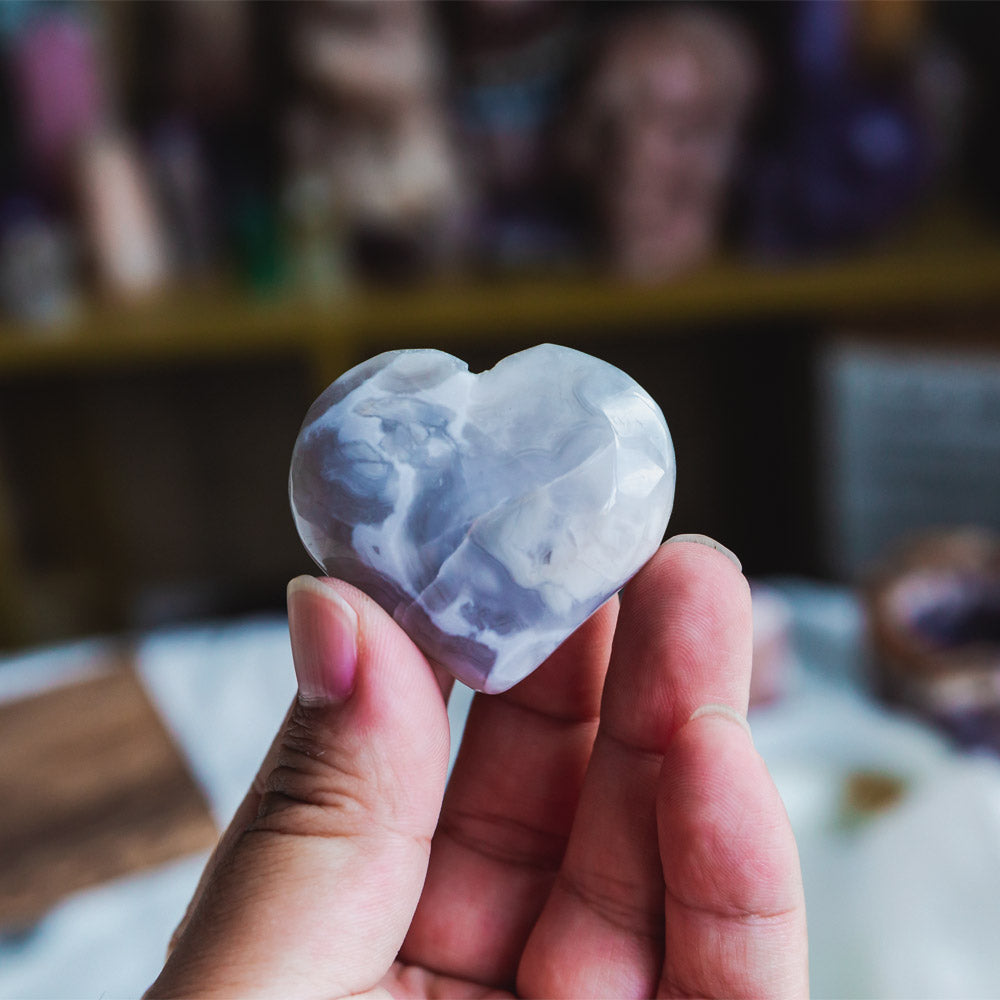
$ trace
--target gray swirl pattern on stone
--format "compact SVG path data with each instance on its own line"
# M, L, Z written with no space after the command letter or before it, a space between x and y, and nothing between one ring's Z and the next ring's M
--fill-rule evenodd
M675 479L674 453L666 422L654 400L624 372L587 354L554 345L543 345L512 355L478 376L456 357L432 349L386 352L357 366L333 383L309 409L293 450L289 493L295 522L305 546L324 572L357 585L389 611L426 654L477 690L498 694L526 676L651 557L663 536L672 505Z

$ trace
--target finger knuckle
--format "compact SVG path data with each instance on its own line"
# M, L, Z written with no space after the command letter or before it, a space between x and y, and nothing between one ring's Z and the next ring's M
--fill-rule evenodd
M662 908L650 893L650 886L592 870L576 873L564 870L560 875L561 888L612 927L638 937L661 941L664 933L664 922Z
M372 777L352 753L345 752L330 739L316 713L309 708L297 708L292 714L281 737L273 766L263 781L261 805L255 825L260 829L316 836L344 836L370 828L373 795L377 802L378 788L373 786Z

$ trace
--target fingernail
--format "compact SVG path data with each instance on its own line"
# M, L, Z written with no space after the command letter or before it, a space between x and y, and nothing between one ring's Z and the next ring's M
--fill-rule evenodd
M739 725L746 733L753 743L753 737L747 718L728 705L709 703L701 706L693 712L688 721L692 721L705 716L714 716L724 718Z
M357 664L357 639L358 621L356 612L333 588L310 576L298 576L287 585L287 602L291 645L300 701L306 704L326 705L342 703L348 699L354 688Z
M738 557L729 549L717 541L703 534L693 533L675 535L668 539L666 544L677 542L689 542L704 545L717 551L726 556L742 573L742 565Z

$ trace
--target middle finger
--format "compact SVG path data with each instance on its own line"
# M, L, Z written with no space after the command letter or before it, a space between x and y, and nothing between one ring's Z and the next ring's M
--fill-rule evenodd
M401 955L405 962L423 965L450 976L512 989L521 951L546 898L563 857L598 724L601 695L617 617L618 599L610 599L528 678L500 696L475 696L433 843L425 887Z

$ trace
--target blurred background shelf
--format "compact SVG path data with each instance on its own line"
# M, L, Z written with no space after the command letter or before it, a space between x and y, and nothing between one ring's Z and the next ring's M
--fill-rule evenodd
M782 267L753 267L724 259L672 283L649 285L626 283L601 275L439 283L405 290L357 290L320 305L277 297L253 299L225 284L202 290L179 290L140 304L91 305L75 322L44 331L8 323L0 324L0 380L30 373L133 363L160 364L209 358L251 357L270 352L301 352L320 361L322 376L335 375L338 363L361 359L371 344L405 347L464 342L519 340L538 333L595 337L620 327L647 328L658 337L696 326L735 324L748 328L760 321L838 322L861 319L903 320L945 313L955 316L1000 308L1000 245L985 238L953 249L905 247L842 259Z
M949 352L967 344L996 354L1000 337L1000 213L995 190L996 16L986 5L919 3L669 5L608 3L298 5L227 3L13 5L0 24L0 614L0 647L280 605L286 577L310 568L288 514L285 478L298 423L318 392L349 367L380 350L426 346L449 350L479 370L530 344L552 340L602 356L634 376L661 403L674 437L680 477L671 530L713 533L737 550L749 572L846 576L831 530L832 423L826 410L829 346L846 335ZM371 74L336 53L364 51Z

